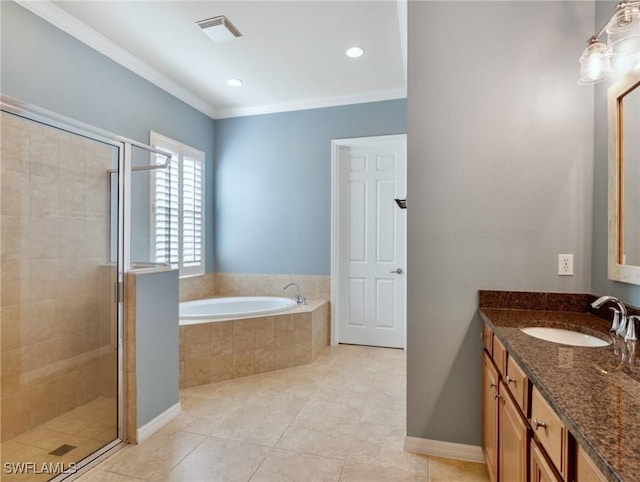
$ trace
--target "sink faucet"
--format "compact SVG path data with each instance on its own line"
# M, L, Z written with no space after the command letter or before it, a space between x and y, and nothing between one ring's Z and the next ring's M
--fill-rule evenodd
M295 283L291 282L289 283L283 287L283 291L292 286L293 286L297 289L297 293L294 297L294 300L299 304L307 304L306 298L301 296L300 290L299 286Z
M611 302L617 304L617 309L613 309L614 313L614 317L612 326L610 330L616 333L620 336L625 336L627 331L627 317L628 313L625 305L620 300L613 296L601 296L590 305L594 308L599 308L607 302ZM615 323L618 321L618 312L619 314L619 324ZM634 329L634 337L635 335L635 327Z

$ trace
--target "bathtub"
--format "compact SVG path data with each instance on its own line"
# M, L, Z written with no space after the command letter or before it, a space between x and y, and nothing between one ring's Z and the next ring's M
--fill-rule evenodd
M292 298L259 296L244 296L240 297L234 297L212 298L179 303L179 325L187 325L254 317L277 313L284 312L296 307L297 303Z
M328 300L310 300L307 305L297 305L293 299L272 297L242 297L214 298L180 303L179 349L180 371L180 387L185 388L245 376L312 363L321 351L329 345L330 333L330 313Z

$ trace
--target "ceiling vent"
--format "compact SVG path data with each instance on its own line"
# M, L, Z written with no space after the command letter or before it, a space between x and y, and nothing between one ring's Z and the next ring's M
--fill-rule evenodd
M222 42L234 39L242 36L239 30L224 16L219 16L199 21L196 22L203 32L215 42Z

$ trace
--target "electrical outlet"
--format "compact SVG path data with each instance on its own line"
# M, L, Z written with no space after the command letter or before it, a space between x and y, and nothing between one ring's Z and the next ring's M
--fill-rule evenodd
M574 274L573 269L573 254L558 254L558 275L567 276L571 276Z

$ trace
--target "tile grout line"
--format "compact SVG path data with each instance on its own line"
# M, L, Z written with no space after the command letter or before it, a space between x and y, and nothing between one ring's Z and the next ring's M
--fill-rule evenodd
M285 429L280 435L278 439L273 446L269 448L269 452L268 452L263 460L257 468L253 472L247 481L250 482L254 478L256 474L264 464L278 444L284 435L288 430L301 412L302 408L300 408L296 414L289 423ZM310 394L304 404L306 404L311 397ZM316 385L314 392L317 391L317 382L314 382Z

